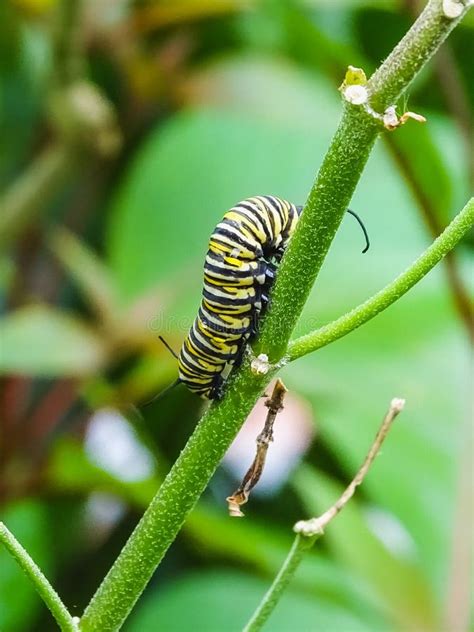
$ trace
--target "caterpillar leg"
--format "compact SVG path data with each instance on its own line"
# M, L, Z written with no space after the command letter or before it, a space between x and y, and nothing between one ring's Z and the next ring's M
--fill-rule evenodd
M220 374L214 377L212 386L209 392L208 398L211 400L217 400L217 401L221 400L224 394L225 381Z
M276 274L276 265L270 262L265 262L262 268L263 278L263 282L256 287L256 298L254 304L254 308L249 329L249 340L253 339L258 334L262 315L267 308L270 301L269 292L273 284Z
M239 368L241 365L244 357L247 344L250 337L250 335L245 337L244 337L235 357L236 358L232 361L233 367L234 368ZM252 330L251 328L250 333Z
M260 289L260 303L261 305L260 312L262 312L267 308L270 301L269 294L270 290L273 285L276 275L276 265L270 262L266 264L265 271L265 280L263 284Z

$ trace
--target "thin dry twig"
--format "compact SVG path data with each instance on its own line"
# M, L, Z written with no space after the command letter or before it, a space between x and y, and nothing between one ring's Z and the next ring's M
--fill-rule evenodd
M347 503L353 495L358 485L362 483L364 478L378 453L384 440L388 433L394 420L404 407L405 400L397 398L393 399L370 449L361 467L350 484L334 505L318 518L297 522L294 528L296 535L292 546L271 586L261 601L248 623L244 628L242 632L256 632L261 630L278 603L295 574L306 553L323 534L326 526L341 510Z
M273 427L277 415L283 408L283 401L287 390L282 381L277 378L273 391L272 396L266 400L265 404L268 408L268 412L262 432L258 436L256 441L257 445L257 449L254 461L245 475L239 488L230 496L227 499L230 517L243 517L244 513L241 511L240 506L248 501L249 494L260 478L264 468L267 453L269 445L273 440Z
M380 449L382 444L386 437L394 420L402 410L405 404L405 399L395 398L391 402L390 407L379 429L372 445L362 465L354 478L337 501L325 512L319 517L297 522L294 527L294 531L305 536L313 536L319 534L323 534L326 526L342 509L352 497L357 487L361 484Z

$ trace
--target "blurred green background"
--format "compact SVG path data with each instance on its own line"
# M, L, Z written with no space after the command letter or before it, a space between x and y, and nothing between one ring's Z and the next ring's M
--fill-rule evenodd
M166 1L84 0L2 0L0 7L0 296L0 487L1 517L46 573L72 612L79 616L197 422L202 403L181 386L135 415L129 408L156 394L177 377L176 363L157 338L160 333L178 350L200 301L203 260L209 234L227 208L251 194L273 194L303 204L341 113L338 88L348 64L363 66L369 74L401 38L417 11L417 2L406 0L182 0ZM392 396L406 397L407 404L362 489L311 552L268 625L268 629L349 632L359 630L468 630L469 624L470 489L470 347L469 296L472 292L472 237L400 302L362 329L287 368L282 376L290 390L288 415L277 421L274 460L239 521L228 517L225 501L253 457L253 445L264 412L257 413L257 425L241 431L248 448L227 457L123 629L128 631L239 630L251 614L289 549L293 522L325 510L357 470ZM297 330L301 334L329 321L371 295L411 263L464 204L473 185L472 144L474 21L470 14L408 92L407 107L428 117L425 127L412 122L377 143L351 205L364 219L373 245L362 257L363 238L351 218L344 220ZM0 548L0 631L14 632L51 630L55 625L31 586L4 550ZM285 439L278 444L278 424L285 424Z

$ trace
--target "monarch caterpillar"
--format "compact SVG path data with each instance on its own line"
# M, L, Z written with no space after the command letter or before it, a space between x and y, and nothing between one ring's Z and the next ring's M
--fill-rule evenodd
M247 343L257 332L261 315L268 303L269 292L275 277L276 270L297 224L302 208L275 196L255 196L242 201L228 211L212 233L205 261L203 295L198 314L182 346L178 357L179 377L178 382L182 382L193 392L207 399L220 399L226 375L234 365L239 363ZM367 234L360 220L353 212L348 211L356 217L363 229L368 244Z

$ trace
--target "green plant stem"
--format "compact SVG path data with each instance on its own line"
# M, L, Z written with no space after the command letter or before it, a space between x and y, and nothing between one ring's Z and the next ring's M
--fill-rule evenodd
M54 143L45 149L13 184L0 200L0 248L3 248L10 243L37 217L58 191L73 166L75 151L62 143Z
M243 629L243 632L255 632L261 629L273 611L296 572L307 551L311 548L315 542L323 534L318 534L308 537L297 534L289 552L273 582L252 617Z
M261 334L256 344L256 353L266 353L272 362L278 362L285 354L288 342L310 292L355 189L374 143L382 128L378 122L360 106L346 104L342 120L322 164L310 193L300 220L283 259L272 293L272 306L263 324ZM380 113L395 103L461 18L448 20L443 13L441 0L431 0L412 27L369 81L367 86L370 106Z
M344 214L380 129L379 123L369 116L359 107L346 105L342 120L325 157L299 222L280 267L272 294L272 305L263 324L261 334L256 344L255 352L267 354L271 362L278 362L285 354L288 342Z
M5 547L23 570L35 587L37 591L54 617L61 629L66 632L78 632L78 628L77 624L64 605L61 600L44 575L26 551L16 539L3 522L0 522L0 541Z
M227 449L271 376L257 377L251 374L248 357L241 371L231 380L224 399L211 407L201 420L148 508L87 608L81 620L81 631L110 632L119 629L151 577L154 571L177 534L186 517L197 501Z
M251 372L250 361L247 357L242 367L230 380L223 401L211 407L202 419L147 510L85 611L81 624L82 631L109 632L119 629L210 479L228 447L262 391L277 369L273 366L265 376L256 376ZM344 213L381 126L360 106L346 105L343 118L321 168L296 231L280 268L268 315L256 348L268 354L271 360L277 360L284 356L289 338ZM390 58L389 66L383 65L377 76L377 94L386 95L387 106L391 104L394 91L389 82L396 81L396 95L401 93L459 20L428 19L425 33L423 14L441 13L441 2L432 0L413 28L422 42L421 50L416 37L409 35L404 38L405 45L401 47L400 60ZM403 76L403 82L398 81L393 72L395 65Z
M377 110L383 111L387 106L393 104L405 91L421 67L425 65L459 21L463 18L468 10L467 3L461 16L454 19L447 18L443 11L443 0L430 0L412 27L370 79L371 105Z
M287 357L292 361L316 350L342 337L369 321L396 301L415 285L445 256L450 252L474 224L474 198L472 198L444 231L411 266L394 280L372 297L343 316L317 330L290 342Z

